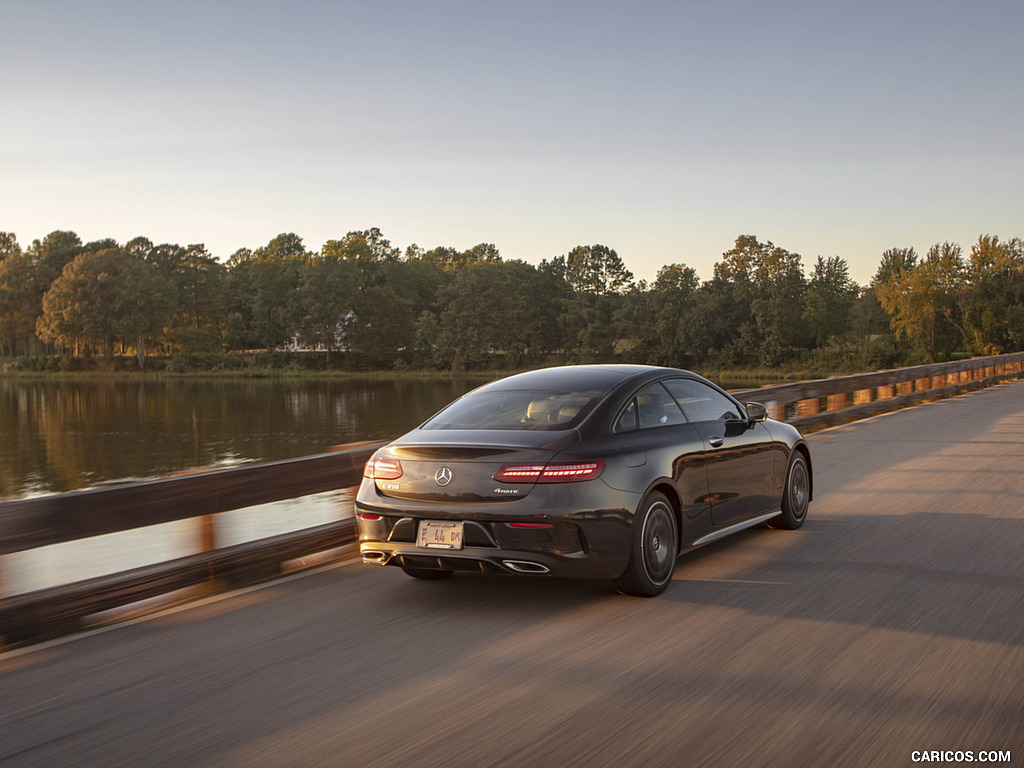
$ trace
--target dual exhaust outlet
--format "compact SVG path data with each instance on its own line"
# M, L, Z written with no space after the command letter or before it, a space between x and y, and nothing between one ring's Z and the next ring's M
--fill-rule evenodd
M544 574L550 572L549 568L541 564L529 561L513 560L503 560L502 563L504 566L517 573L530 574Z

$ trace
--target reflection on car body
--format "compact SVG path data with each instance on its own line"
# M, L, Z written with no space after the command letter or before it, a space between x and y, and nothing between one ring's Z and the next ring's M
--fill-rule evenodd
M418 579L442 579L457 571L510 573L610 579L624 593L652 597L668 586L678 554L760 523L791 529L802 526L812 494L812 469L809 448L795 427L769 419L764 405L742 404L710 382L686 370L630 365L593 365L541 369L492 382L464 395L417 428L377 451L367 464L355 504L363 562L397 566Z

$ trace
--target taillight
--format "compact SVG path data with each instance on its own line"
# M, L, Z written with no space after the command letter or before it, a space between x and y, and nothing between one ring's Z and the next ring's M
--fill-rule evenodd
M391 480L396 479L402 476L403 472L401 464L398 460L374 457L369 460L364 467L364 477L369 479L382 480Z
M506 465L492 476L495 481L507 483L554 483L577 482L594 479L601 475L605 465L602 460L588 462L545 464L518 464Z
M355 516L362 520L375 522L383 519L382 515L377 514L373 513L360 513Z

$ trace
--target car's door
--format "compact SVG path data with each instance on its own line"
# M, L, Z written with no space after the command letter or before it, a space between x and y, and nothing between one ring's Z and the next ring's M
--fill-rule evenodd
M700 434L706 454L708 492L714 525L720 527L770 511L776 505L775 458L770 434L764 424L747 422L735 402L709 385L692 379L676 378L664 382L666 388L677 401L693 428Z
M650 480L660 477L670 477L678 490L687 531L694 538L711 528L710 511L703 439L693 426L688 424L676 401L661 384L656 382L645 387L634 395L619 414L613 427L619 452L629 467L645 467Z

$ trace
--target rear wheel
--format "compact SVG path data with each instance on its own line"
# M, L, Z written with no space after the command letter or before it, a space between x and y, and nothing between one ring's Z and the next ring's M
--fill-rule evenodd
M419 568L402 565L401 568L406 574L414 578L424 580L440 580L448 578L453 575L453 571L448 570Z
M798 451L793 454L788 470L786 482L782 499L782 513L770 521L773 528L795 530L801 527L806 519L810 498L810 474L806 460L802 453Z
M633 542L629 564L623 574L612 582L619 592L629 595L650 597L660 594L667 586L671 580L678 552L678 537L675 514L671 505L663 493L654 491L644 499L634 524Z

